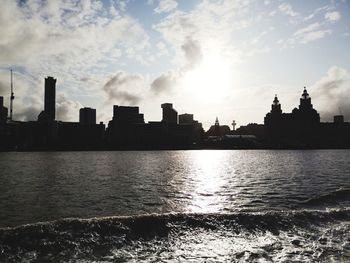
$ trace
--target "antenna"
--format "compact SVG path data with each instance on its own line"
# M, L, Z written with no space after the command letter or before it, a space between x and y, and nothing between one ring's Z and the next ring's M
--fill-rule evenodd
M14 98L13 85L13 78L12 69L10 70L11 72L11 89L10 104L10 119L12 122L13 114L13 101L15 97Z

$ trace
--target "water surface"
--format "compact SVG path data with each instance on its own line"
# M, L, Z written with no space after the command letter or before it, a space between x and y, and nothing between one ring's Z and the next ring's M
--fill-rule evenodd
M349 234L350 172L350 150L284 151L240 150L236 151L180 151L74 152L0 153L0 227L9 227L42 221L58 221L4 229L0 233L0 253L10 259L48 260L123 261L161 260L170 261L177 257L184 261L263 260L267 261L310 260L333 261L350 260ZM64 219L69 218L97 218L93 220ZM29 232L33 239L22 240ZM15 241L17 249L10 245Z

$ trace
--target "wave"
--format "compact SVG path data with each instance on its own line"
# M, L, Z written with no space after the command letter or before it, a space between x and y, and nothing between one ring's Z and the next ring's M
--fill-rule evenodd
M136 253L142 244L156 243L155 248L162 250L169 249L168 244L170 237L176 236L179 241L187 243L183 238L193 237L192 244L198 242L195 240L198 233L209 233L219 239L227 239L236 236L256 236L269 234L279 238L282 234L292 231L299 233L313 232L313 228L329 224L350 223L350 209L334 209L332 210L311 210L277 211L249 213L242 212L227 214L188 214L184 213L156 214L132 216L119 216L87 219L69 218L48 222L44 222L0 229L0 258L4 258L10 261L18 261L23 258L47 261L66 261L73 258L81 258L89 255L90 260L100 260L102 256L105 261L107 255L114 254L114 256L127 247L131 248L127 254ZM300 241L294 240L290 243L299 245ZM345 229L343 235L347 235L349 229Z
M286 210L278 211L254 212L218 213L177 213L149 214L126 216L95 217L86 219L80 218L67 218L51 221L28 224L12 227L6 227L0 228L0 238L7 233L18 232L36 232L51 231L55 229L57 231L69 230L74 231L83 231L88 229L91 231L103 231L107 228L109 231L122 233L131 232L135 233L140 232L141 234L159 229L163 231L166 225L173 224L186 225L190 227L200 227L209 228L223 226L230 227L237 226L250 229L253 227L271 229L275 228L278 229L291 224L301 226L311 223L324 223L336 220L350 220L350 208L336 208L324 210Z
M346 201L350 201L350 189L348 188L341 188L326 194L314 197L300 203L301 204L308 206L321 206L325 205L336 204Z

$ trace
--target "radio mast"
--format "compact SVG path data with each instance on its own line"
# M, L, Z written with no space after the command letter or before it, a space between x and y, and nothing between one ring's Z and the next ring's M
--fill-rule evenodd
M13 86L13 82L12 69L10 70L11 72L11 89L10 104L10 118L9 118L12 122L13 114L13 101L15 97L14 98Z

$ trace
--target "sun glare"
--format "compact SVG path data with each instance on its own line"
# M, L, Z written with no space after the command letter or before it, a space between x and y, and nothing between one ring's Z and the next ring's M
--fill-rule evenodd
M218 53L212 53L204 56L202 62L193 69L189 71L184 79L184 87L190 91L191 95L195 96L200 99L206 101L215 101L221 99L226 96L232 85L232 73L230 69L230 64L228 60L224 58Z

